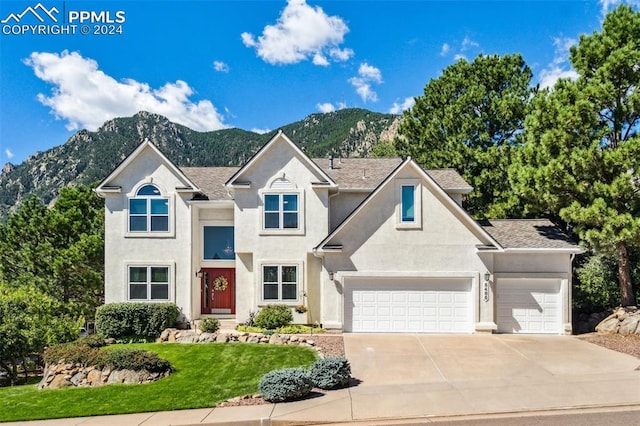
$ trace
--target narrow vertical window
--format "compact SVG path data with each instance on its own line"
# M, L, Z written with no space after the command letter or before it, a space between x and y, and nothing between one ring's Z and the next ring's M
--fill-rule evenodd
M404 224L404 222L415 222L415 187L412 185L403 185L401 189L401 220Z

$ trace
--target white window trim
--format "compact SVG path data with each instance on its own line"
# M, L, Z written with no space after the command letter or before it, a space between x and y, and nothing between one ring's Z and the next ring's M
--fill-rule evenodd
M260 211L259 220L260 235L305 235L305 204L304 191L299 189L291 188L289 189L262 189L258 191ZM294 194L298 196L298 228L265 228L264 217L265 219L264 202L265 195L272 195Z
M395 183L396 217L396 229L422 229L422 187L420 179L397 179ZM402 221L402 186L414 186L414 210L415 220L411 222Z
M124 228L125 226L124 236L128 238L168 238L175 237L175 207L175 195L172 193L167 193L163 187L154 182L146 181L134 187L131 193L127 194L124 208L125 214L125 219ZM155 198L157 197L141 196L139 197L136 195L139 189L146 185L155 185L160 191L161 195L156 198L160 199L164 199L168 200L168 231L130 231L130 216L129 212L130 200L138 198ZM150 211L146 216L150 218Z
M304 275L303 262L281 260L283 261L262 261L258 263L259 269L259 277L258 281L259 291L259 299L258 306L264 306L270 304L282 304L290 306L295 306L302 303L304 288ZM281 276L278 277L278 287L279 299L264 299L264 266L276 266L280 267L285 266L293 266L297 267L296 300L284 300L281 298L282 292L282 287Z
M135 262L126 262L124 270L124 277L126 300L127 302L154 303L158 303L175 302L175 269L174 264L166 263ZM131 267L144 267L149 268L153 267L168 268L168 276L169 280L168 285L168 299L150 299L150 276L148 276L147 286L148 284L147 293L147 299L130 299L130 276L129 271Z

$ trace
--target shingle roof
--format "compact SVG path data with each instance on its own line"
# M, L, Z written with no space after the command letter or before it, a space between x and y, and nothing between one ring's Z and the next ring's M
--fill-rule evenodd
M362 189L373 190L397 167L404 161L400 158L336 158L333 160L334 168L330 168L329 164L329 160L325 158L321 159L316 158L312 160L327 174L336 182L341 189ZM426 170L427 174L433 178L444 190L459 190L462 192L470 192L473 188L453 169L435 169L433 170Z
M227 180L240 168L238 167L183 167L181 169L185 175L195 183L202 190L203 190L210 200L230 200L227 190L224 185Z
M336 182L341 190L360 189L372 191L397 167L402 163L402 159L398 158L343 158L334 160L334 168L330 168L328 159L312 159L320 168ZM185 167L180 168L186 176L202 189L211 200L226 200L230 199L224 185L227 180L241 168L238 167ZM444 190L460 190L465 193L472 189L454 169L437 169L426 171Z
M574 242L557 226L547 219L516 219L500 220L493 219L489 220L478 221L485 231L486 231L505 248L530 249L580 249L580 247Z
M456 170L448 168L446 169L430 169L426 170L427 174L435 180L442 188L450 191L455 190L465 193L471 192L474 189L460 176Z
M336 158L333 160L334 168L329 168L329 160L325 158L316 158L312 160L328 175L336 182L340 189L362 189L373 190L403 161L399 158Z

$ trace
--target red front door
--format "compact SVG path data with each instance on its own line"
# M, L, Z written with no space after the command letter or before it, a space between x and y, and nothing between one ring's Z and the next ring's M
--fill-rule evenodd
M203 268L201 271L201 309L202 314L235 314L235 268Z

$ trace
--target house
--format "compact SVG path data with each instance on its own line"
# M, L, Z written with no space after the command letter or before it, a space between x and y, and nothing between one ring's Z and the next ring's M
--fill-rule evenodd
M129 301L168 301L176 303L187 321L211 314L242 322L266 304L289 304L298 323L320 323L326 328L349 332L544 333L562 334L571 332L571 283L572 259L581 249L548 220L506 220L474 221L462 207L463 197L473 189L453 170L423 170L414 160L349 158L312 160L280 131L242 167L177 167L150 142L144 142L95 189L105 200L105 303ZM309 310L301 315L294 307L304 304Z

